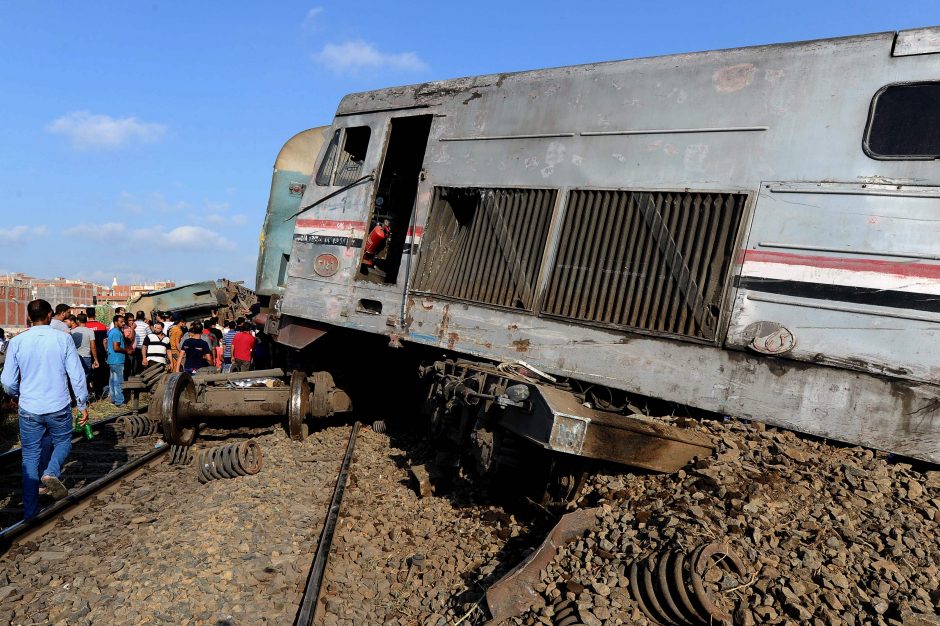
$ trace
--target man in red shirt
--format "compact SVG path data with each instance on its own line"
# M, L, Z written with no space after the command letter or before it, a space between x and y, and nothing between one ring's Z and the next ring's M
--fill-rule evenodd
M247 324L240 325L232 343L232 372L250 371L252 353L256 342L255 338L251 333Z
M109 329L104 324L96 320L96 312L95 307L86 307L86 313L88 320L84 325L94 331L106 331Z

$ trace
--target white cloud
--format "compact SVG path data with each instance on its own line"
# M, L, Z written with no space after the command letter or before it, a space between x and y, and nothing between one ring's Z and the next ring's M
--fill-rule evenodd
M215 213L217 214L208 214L203 219L205 223L216 226L229 225L241 226L247 223L247 216L243 214L224 215Z
M159 246L181 250L187 250L211 252L216 251L230 251L236 248L235 243L215 231L201 226L189 225L183 225L164 232L158 225L147 229L141 229L134 232L135 239L147 240Z
M387 69L407 71L422 71L427 69L428 65L414 52L391 53L380 51L374 44L360 40L351 40L338 44L326 44L320 52L314 55L315 60L336 73L355 73L361 70L372 70Z
M303 21L303 27L308 28L313 28L317 26L317 21L318 16L324 12L324 7L320 6L316 6L308 10Z
M74 237L89 238L95 240L105 241L124 234L126 230L124 223L114 222L108 222L103 224L93 223L84 223L78 224L69 228L64 231L66 235Z
M161 139L167 130L165 125L156 123L142 122L135 117L115 118L108 115L96 114L83 110L70 112L55 120L46 126L47 132L63 135L69 138L74 148L80 150L118 148L136 140L145 143L152 143Z
M48 232L46 225L41 225L33 227L22 225L4 228L0 226L0 245L16 245L24 243L30 238L45 236Z
M230 202L217 202L206 199L204 202L207 210L211 212L223 212L228 210L231 206Z
M167 200L165 196L159 192L154 192L143 198L140 198L134 194L126 191L121 191L118 197L117 204L118 209L122 211L129 211L136 214L149 213L177 213L188 209L190 204L182 200L173 201Z

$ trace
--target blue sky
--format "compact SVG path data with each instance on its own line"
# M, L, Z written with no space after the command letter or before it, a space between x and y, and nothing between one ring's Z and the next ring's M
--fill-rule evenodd
M225 277L253 284L258 237L267 200L274 157L283 143L297 131L329 123L341 97L349 92L470 75L730 47L866 33L940 24L940 6L933 2L806 2L548 2L289 2L3 2L0 6L0 272L20 271L35 275L77 277L102 282L171 279L182 282Z

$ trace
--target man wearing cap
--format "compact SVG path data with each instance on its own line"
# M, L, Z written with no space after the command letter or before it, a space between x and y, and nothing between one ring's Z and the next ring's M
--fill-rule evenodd
M6 393L18 403L22 467L24 518L30 518L37 514L40 480L50 495L57 499L65 497L68 491L60 480L61 470L71 449L72 421L68 380L73 390L78 408L81 413L80 424L84 425L88 419L86 378L72 336L49 327L54 313L48 301L39 299L28 302L27 311L32 327L13 338L10 343L0 381Z

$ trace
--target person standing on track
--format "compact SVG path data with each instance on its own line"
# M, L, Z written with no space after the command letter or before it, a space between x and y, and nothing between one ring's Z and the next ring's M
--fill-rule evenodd
M27 314L33 326L28 330L11 339L0 381L6 393L18 403L22 467L24 517L28 519L37 515L40 481L52 498L61 499L69 493L60 480L61 470L70 452L73 426L68 381L73 389L78 409L81 413L79 424L86 425L88 418L87 402L88 396L85 374L71 335L50 328L53 311L48 301L39 299L27 303Z
M126 354L133 354L133 344L127 345L124 331L126 318L122 315L115 315L113 319L113 326L107 333L107 362L110 370L109 387L111 401L116 407L124 404L122 384L124 380L124 371L126 360Z
M87 317L85 313L79 313L75 318L75 325L72 329L71 333L72 337L75 341L77 352L82 362L86 378L90 384L92 370L99 367L97 348L95 344L95 334L93 330L87 326Z

